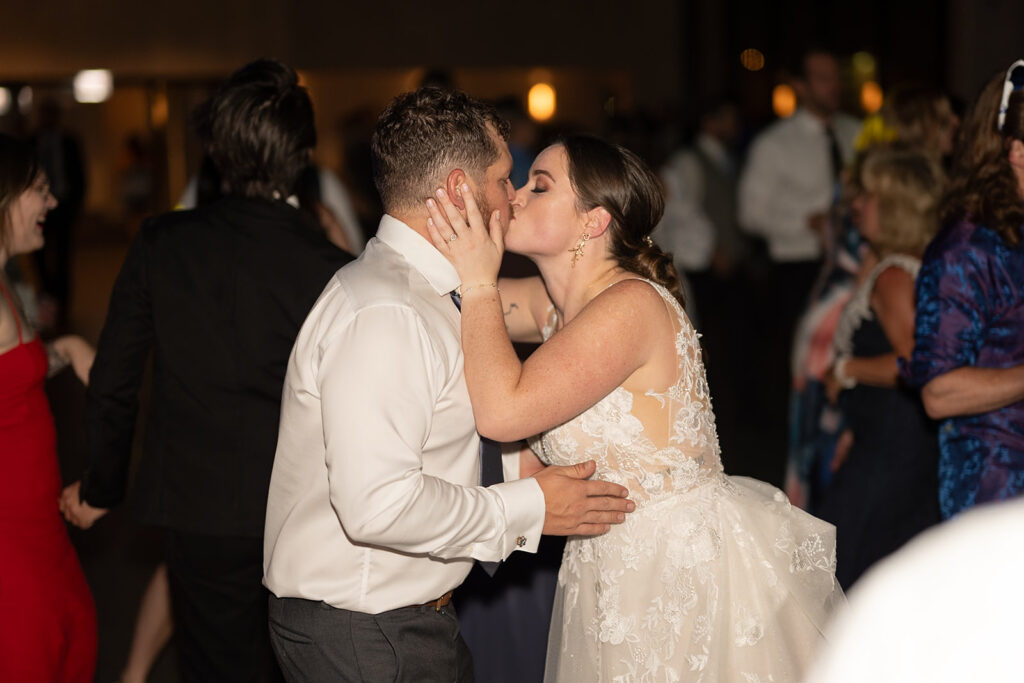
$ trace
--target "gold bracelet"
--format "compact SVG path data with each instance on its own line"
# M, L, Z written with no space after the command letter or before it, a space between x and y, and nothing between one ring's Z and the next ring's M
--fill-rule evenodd
M493 287L496 291L500 293L497 282L491 282L489 283L480 283L465 287L460 286L461 296L464 296L473 289L480 288L489 287Z

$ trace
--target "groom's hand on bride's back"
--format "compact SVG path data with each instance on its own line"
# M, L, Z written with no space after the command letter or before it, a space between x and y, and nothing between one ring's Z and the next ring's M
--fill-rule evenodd
M551 535L595 535L607 532L611 525L623 522L626 514L635 510L635 504L627 499L628 489L620 485L600 480L588 480L597 467L593 460L570 466L549 466L534 475L542 490L545 500L546 511L543 533Z

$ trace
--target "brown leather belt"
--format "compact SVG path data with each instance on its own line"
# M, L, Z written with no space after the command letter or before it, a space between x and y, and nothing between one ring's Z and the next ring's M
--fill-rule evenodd
M433 607L437 611L451 603L453 595L453 591L449 591L436 600L431 601L418 605L412 606L417 608L424 607Z

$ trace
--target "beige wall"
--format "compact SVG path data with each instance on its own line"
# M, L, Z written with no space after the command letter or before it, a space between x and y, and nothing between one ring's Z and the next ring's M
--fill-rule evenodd
M64 78L82 68L111 68L121 77L154 76L177 78L222 74L257 56L275 56L306 70L435 66L454 68L507 67L579 67L628 71L640 100L656 103L675 94L678 83L678 0L548 0L535 6L480 2L464 10L451 3L374 0L370 2L291 0L101 0L94 2L48 0L41 2L7 3L0 27L0 78Z
M297 67L314 96L321 142L318 154L321 162L337 169L342 147L337 124L343 116L362 107L377 113L393 95L415 87L427 67L450 68L459 87L481 98L526 94L539 69L546 69L559 94L556 120L597 127L606 98L613 95L620 111L634 106L656 108L676 99L679 82L678 36L679 24L677 0L548 0L536 6L483 3L461 10L451 3L374 0L370 2L291 0L106 0L93 2L49 0L42 2L7 3L0 27L0 82L27 82L60 98L67 106L66 122L82 136L91 179L86 207L115 217L120 210L119 165L126 136L155 129L166 146L165 194L174 202L198 162L196 147L187 130L188 113L217 79L257 56L275 56ZM82 68L110 68L114 73L116 90L112 99L101 105L75 105L70 94L70 77ZM166 98L168 119L154 122L151 111L153 98Z

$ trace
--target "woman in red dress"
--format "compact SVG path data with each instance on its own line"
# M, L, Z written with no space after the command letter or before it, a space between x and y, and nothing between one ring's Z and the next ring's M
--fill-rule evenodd
M91 363L91 348L79 337L64 337L45 347L28 324L18 297L3 271L10 257L40 249L43 244L42 224L48 211L56 205L44 173L40 170L26 144L0 134L0 681L7 683L88 683L93 680L97 641L95 610L89 589L70 541L58 507L61 482L56 454L55 428L43 386L48 370L71 363L81 378Z

